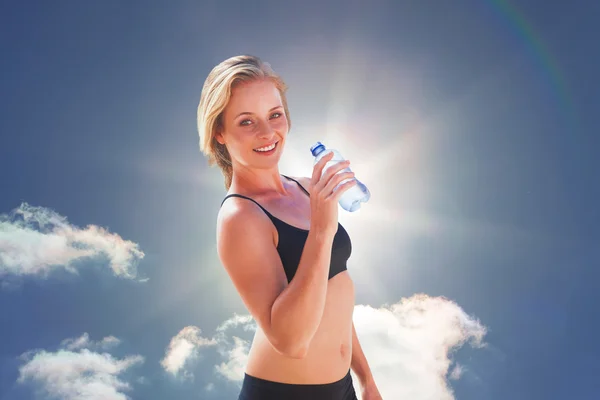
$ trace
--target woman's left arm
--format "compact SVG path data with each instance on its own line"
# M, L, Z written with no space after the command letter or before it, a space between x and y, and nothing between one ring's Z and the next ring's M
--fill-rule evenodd
M378 400L382 399L374 380L372 373L358 339L355 328L354 323L352 323L352 349L351 368L358 378L362 391L362 400Z

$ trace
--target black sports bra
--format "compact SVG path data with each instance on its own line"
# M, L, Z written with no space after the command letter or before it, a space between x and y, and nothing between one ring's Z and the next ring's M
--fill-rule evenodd
M261 208L271 220L277 230L279 238L277 250L282 262L288 282L291 282L297 270L303 250L309 231L291 225L275 217L256 201L249 197L238 194L229 194L222 200L221 207L227 198L236 197L247 199L253 202ZM338 229L334 237L328 278L330 279L339 273L347 269L347 261L351 255L352 247L349 235L340 223L338 223ZM286 178L295 182L309 197L310 195L299 182L292 178L282 175Z

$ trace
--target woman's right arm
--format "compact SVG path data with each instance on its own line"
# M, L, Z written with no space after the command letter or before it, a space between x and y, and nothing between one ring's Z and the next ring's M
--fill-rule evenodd
M311 225L296 274L288 286L281 261L276 249L272 232L272 223L262 210L247 200L231 199L228 206L221 208L218 221L217 242L219 257L244 303L275 349L282 354L294 358L303 358L307 353L310 343L320 324L325 304L333 238L337 229L337 203L341 194L351 187L352 183L347 184L332 194L332 189L343 180L350 178L349 174L333 174L348 165L342 164L329 168L322 178L320 174L324 164L330 157L315 165L311 185Z

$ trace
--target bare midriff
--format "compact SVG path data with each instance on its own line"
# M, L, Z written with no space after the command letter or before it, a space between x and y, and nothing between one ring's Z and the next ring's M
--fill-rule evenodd
M348 271L344 271L331 278L328 282L326 301L321 322L309 346L308 352L304 358L298 359L287 357L276 351L270 343L262 330L258 326L251 347L245 373L251 376L276 382L296 384L325 384L337 381L346 375L350 367L352 351L352 318L354 306L354 285Z

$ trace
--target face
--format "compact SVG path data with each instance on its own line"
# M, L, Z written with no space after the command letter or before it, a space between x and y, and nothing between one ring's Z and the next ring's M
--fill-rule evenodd
M252 168L267 169L276 166L281 156L288 129L288 124L280 94L274 83L268 80L239 83L232 91L232 95L223 115L223 130L214 137L218 142L226 145L233 162L234 168L236 163Z

